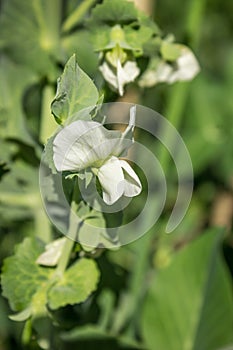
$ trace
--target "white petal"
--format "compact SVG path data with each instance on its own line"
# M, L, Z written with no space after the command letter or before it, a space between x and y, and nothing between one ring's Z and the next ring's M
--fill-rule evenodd
M83 121L79 120L65 127L58 133L53 142L53 150L54 154L53 158L55 166L58 171L64 171L68 170L73 171L79 171L93 165L97 162L103 161L109 157L113 151L122 134L117 131L110 131L105 128L99 123L91 121Z
M124 195L128 197L132 197L136 196L141 193L142 187L140 180L137 175L131 167L126 161L122 160L120 160L121 167L123 168L124 174L124 184L125 182L124 189Z
M128 126L122 134L121 138L114 149L113 155L118 156L116 157L122 156L120 157L126 156L127 152L127 151L132 145L134 141L133 134L135 126L136 112L136 106L134 106L130 108L130 118Z
M169 83L173 83L176 81L187 81L191 80L197 75L200 70L200 67L196 58L192 51L188 48L183 46L181 56L177 59L177 63L178 69L173 72L170 76L168 80Z
M63 238L58 239L47 245L45 246L46 250L38 257L36 262L41 265L48 266L56 266L61 256L63 248L65 244L66 240L67 239L63 237Z
M166 82L171 84L177 81L186 81L191 80L197 75L200 70L200 67L196 58L192 51L186 46L180 45L180 49L181 53L180 57L175 61L176 67L164 61L162 61L155 65L151 61L151 66L146 70L139 81L139 85L143 87L151 87L158 83L162 82Z
M136 62L132 61L127 61L124 66L123 68L120 61L118 58L117 65L117 72L116 74L112 68L105 62L99 67L99 69L102 73L105 80L114 88L118 90L120 95L122 96L124 92L124 85L135 80L135 78L139 75L140 71L138 67L137 66Z
M118 84L117 77L111 69L109 65L105 62L99 67L99 68L104 78L110 85L116 89L118 89Z
M158 64L157 64L155 68L148 68L142 76L140 80L139 85L142 87L151 87L161 82L166 82L169 78L173 70L172 66L165 62L162 61Z
M124 176L119 159L115 157L111 157L103 166L101 166L98 172L98 178L102 187L103 193L103 200L104 200L106 204L111 205L117 201L123 194L124 190Z
M130 108L130 118L129 123L127 127L123 133L122 135L123 139L125 137L130 138L128 137L133 138L133 132L135 127L136 115L136 105Z
M132 61L127 61L123 68L120 62L120 60L118 60L117 69L117 75L118 87L120 96L122 96L124 92L124 85L130 82L133 82L138 75L139 75L140 71L136 64L136 62Z

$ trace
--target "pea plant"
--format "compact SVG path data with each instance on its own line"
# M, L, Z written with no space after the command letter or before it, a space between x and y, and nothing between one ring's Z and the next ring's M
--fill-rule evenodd
M132 1L123 0L85 1L39 0L3 0L0 4L0 73L1 77L0 116L1 127L0 204L2 241L0 255L2 264L1 283L2 296L0 303L2 309L0 339L3 349L66 349L73 346L78 348L175 350L186 349L221 350L233 345L233 303L231 279L221 252L222 240L227 241L227 231L208 221L204 208L208 207L211 199L203 200L202 185L193 195L189 210L180 225L175 225L172 235L167 235L165 227L176 201L177 175L171 164L168 152L159 141L160 139L170 151L174 146L174 129L181 129L182 106L189 83L201 72L199 60L189 46L177 42L175 35L162 31L152 17L138 9ZM135 161L140 154L141 145L156 157L169 183L167 198L163 198L157 188L150 201L155 205L148 205L135 229L120 230L141 213L153 186L160 189L163 183L158 172L154 176L152 163L146 163L151 174L146 179L144 167ZM164 123L159 140L139 127L146 119L147 111L159 100L166 104ZM184 138L194 162L194 176L198 174L199 155L195 158L196 145L189 144L192 120L184 121ZM173 158L181 174L187 174L187 165L175 152ZM143 232L140 223L150 222L151 216L156 223ZM180 157L189 157L184 142L180 141L184 150ZM160 117L151 121L150 129L156 128ZM156 205L164 204L156 220ZM203 164L209 161L203 148ZM189 202L186 191L184 201ZM228 176L224 180L228 185Z

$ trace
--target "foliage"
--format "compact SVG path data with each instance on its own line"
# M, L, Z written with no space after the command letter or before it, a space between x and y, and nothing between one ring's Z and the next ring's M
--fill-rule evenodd
M232 275L232 214L233 210L232 189L232 89L233 62L232 37L232 3L226 0L177 2L155 2L153 19L136 8L133 2L123 0L85 1L41 0L1 0L0 5L0 143L1 147L0 168L0 191L1 243L0 247L2 296L0 300L0 347L4 350L27 348L32 349L100 348L105 349L177 349L220 350L233 348L232 330L233 316ZM120 101L122 97L124 101L140 103L163 114L180 132L190 153L194 169L195 187L189 210L179 227L170 235L164 234L167 219L176 199L176 172L165 149L148 135L138 132L135 137L146 144L159 159L169 183L166 206L157 224L141 239L119 249L117 235L108 233L107 223L114 227L129 220L143 200L142 195L130 213L106 214L89 206L74 189L76 180L91 189L93 178L89 169L79 174L64 174L63 182L67 198L80 218L79 244L67 239L59 246L60 233L50 222L43 208L38 181L38 169L42 153L45 145L45 161L50 167L55 180L57 173L53 160L53 141L62 126L78 120L94 121L101 103ZM178 82L170 86L172 73L179 74L179 60L184 49L194 53L201 68L199 75L191 82ZM56 183L51 180L45 190L47 199L59 204L55 191ZM77 227L71 215L68 236L73 237ZM158 73L162 66L170 70L171 74L163 78ZM135 70L128 78L127 63ZM84 244L95 235L92 247ZM62 209L58 205L56 215L63 215ZM56 258L52 252L58 245ZM99 226L99 235L94 229Z

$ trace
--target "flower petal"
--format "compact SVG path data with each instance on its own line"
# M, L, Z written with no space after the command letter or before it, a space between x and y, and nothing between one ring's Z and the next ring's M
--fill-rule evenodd
M119 59L118 61L117 66L117 74L118 88L120 96L123 96L124 92L124 85L128 83L133 82L139 74L140 72L139 68L137 66L136 62L132 61L127 61L124 66L123 68Z
M123 195L124 191L124 176L120 161L119 159L115 157L111 157L103 166L101 166L98 172L98 178L102 187L103 193L103 199L106 204L111 205L113 204Z
M113 151L112 155L119 157L123 157L126 156L128 150L132 145L134 142L133 134L135 126L136 112L136 105L130 108L130 118L129 123L125 130L122 134L120 139Z
M177 65L178 69L173 72L170 76L168 80L168 83L173 83L177 81L187 81L191 80L199 73L200 69L200 67L196 58L192 51L188 48L184 46L183 45L181 51L181 55L177 60Z
M140 79L139 84L142 87L151 87L158 83L167 82L169 85L177 81L186 81L191 80L197 75L200 70L199 64L193 52L187 47L183 45L175 45L180 48L180 55L176 61L171 64L166 62L162 60L160 61L153 59L151 60L147 69L144 73Z
M118 83L116 74L111 69L109 65L105 62L99 67L99 68L104 78L113 88L118 89Z
M124 173L124 195L128 197L132 197L136 196L141 193L142 187L140 180L137 175L131 167L127 162L123 160L119 160Z
M91 121L83 121L79 120L72 123L62 129L55 138L53 144L53 150L54 154L53 158L55 166L58 171L79 171L93 165L94 166L96 162L104 161L111 155L121 135L121 133L117 131L110 131L103 127L103 125L99 123Z

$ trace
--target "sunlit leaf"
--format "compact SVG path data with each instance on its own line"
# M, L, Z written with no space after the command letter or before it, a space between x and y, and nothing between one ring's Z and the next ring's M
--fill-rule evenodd
M56 119L59 124L63 124L69 117L74 117L76 114L84 109L90 108L90 110L94 108L99 98L99 94L97 89L95 85L91 79L84 73L78 65L76 61L76 57L74 54L69 60L66 65L63 73L61 77L58 81L57 93L53 102L52 103L52 112Z
M37 239L26 238L21 244L17 246L16 251L14 255L5 259L2 272L3 270L1 281L3 290L3 294L9 301L12 310L21 311L29 307L32 303L32 299L38 291L44 289L51 275L52 270L47 268L43 268L36 264L36 260L43 251L45 246ZM36 303L41 302L37 298Z
M48 302L51 309L57 309L64 306L68 304L73 304L80 303L86 300L92 292L96 289L99 278L99 273L96 264L93 260L83 258L79 260L75 263L67 270L65 272L60 280L49 290L48 297Z

